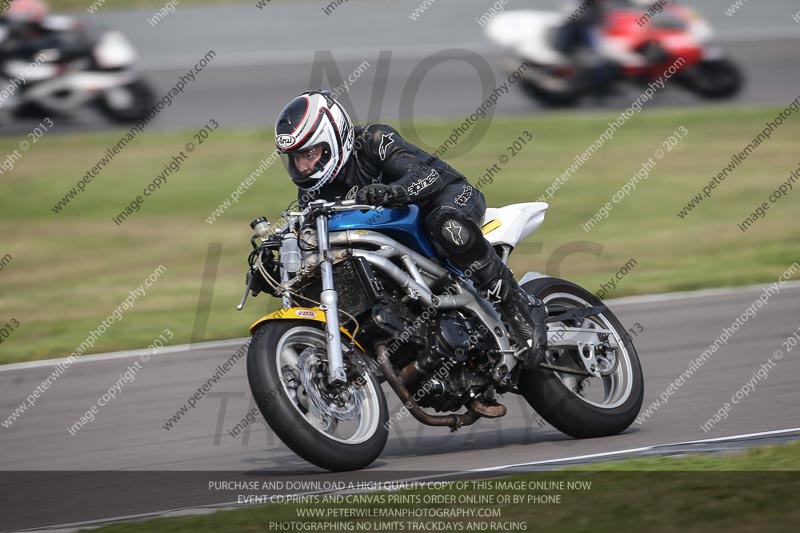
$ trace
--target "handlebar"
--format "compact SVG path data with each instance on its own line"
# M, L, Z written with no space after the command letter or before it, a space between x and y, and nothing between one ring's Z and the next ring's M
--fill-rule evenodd
M308 204L306 208L300 211L292 211L286 212L286 216L299 217L304 217L315 211L332 212L339 212L357 210L372 210L379 209L379 206L363 204L357 204L355 200L339 200L333 201L317 200Z

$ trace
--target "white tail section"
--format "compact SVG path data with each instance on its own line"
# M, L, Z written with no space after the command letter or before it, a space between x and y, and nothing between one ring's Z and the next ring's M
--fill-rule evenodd
M549 204L542 202L528 202L526 203L513 204L499 208L487 208L482 227L485 237L492 245L505 244L515 247L532 234L542 225Z

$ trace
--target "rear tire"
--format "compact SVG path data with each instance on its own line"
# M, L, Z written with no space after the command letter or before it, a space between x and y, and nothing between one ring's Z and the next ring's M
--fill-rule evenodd
M743 85L743 77L739 68L732 62L726 59L702 61L687 71L682 78L685 86L693 92L704 98L713 99L729 98L735 96L741 89Z
M520 79L519 83L525 94L535 100L541 105L546 108L568 108L576 106L580 100L580 96L573 92L564 92L564 93L549 91L525 79Z
M603 394L606 401L593 401L583 396L587 383L571 389L565 382L575 383L575 377L548 369L540 368L525 371L520 378L519 388L528 403L551 425L566 434L576 438L589 438L615 435L623 431L633 423L641 408L644 392L642 372L637 352L624 327L609 309L597 315L585 318L579 326L584 327L593 325L612 330L620 347L617 352L617 368L611 376L587 378L603 384ZM600 299L581 287L570 282L556 278L539 278L521 286L525 291L542 299L548 306L548 315L553 316L568 308L603 305ZM548 349L547 362L552 363L553 351ZM561 323L552 323L550 329Z
M351 395L350 402L343 400L341 395L332 395L313 380L313 371L325 360L326 335L320 324L303 320L278 320L264 323L255 331L249 348L247 362L248 378L253 395L265 420L283 442L298 455L312 464L331 471L344 471L360 469L370 465L381 453L388 438L388 411L382 389L370 371L365 371L365 384L360 387L352 384L347 388ZM315 402L334 397L345 402L345 408L332 416L322 413ZM336 435L340 424L344 426L357 425L352 436ZM306 382L311 390L305 390L303 379L312 375L311 380ZM302 364L309 361L319 360L319 364ZM352 423L351 415L359 417ZM305 375L302 369L310 369ZM334 430L326 429L331 424Z
M107 93L100 96L97 104L102 114L110 121L120 123L130 123L141 119L148 113L155 103L155 96L149 85L144 80L137 80L130 84L107 91ZM128 101L123 104L114 102L115 98ZM120 91L120 94L113 95L111 91Z

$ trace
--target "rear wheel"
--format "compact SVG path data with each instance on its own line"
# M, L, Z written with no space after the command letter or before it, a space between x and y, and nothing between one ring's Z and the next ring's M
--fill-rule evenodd
M551 91L543 88L527 79L521 79L519 82L524 92L543 106L549 108L566 108L576 106L580 100L580 96L575 92L571 91L561 92Z
M712 99L728 98L737 94L743 86L743 77L738 67L728 59L702 61L687 71L683 77L683 83L690 90L705 98Z
M549 344L545 364L571 370L573 372L559 371L541 367L525 371L520 379L519 388L530 405L552 426L573 437L586 438L615 435L629 427L639 413L643 399L643 376L637 352L623 325L609 309L598 314L550 323L548 327ZM570 310L603 305L600 299L586 290L570 282L556 278L540 278L524 284L523 289L543 300L547 306L549 316L560 315ZM589 357L596 365L596 375L590 375L586 368Z
M99 97L98 104L100 110L110 121L123 123L137 121L144 117L153 106L155 102L154 93L147 83L142 80L138 80L130 84L109 89Z
M248 352L248 377L253 395L266 421L284 443L302 458L320 467L334 471L354 470L366 467L380 455L388 438L388 412L384 395L377 381L367 369L362 376L341 387L331 387L327 381L326 334L318 324L307 321L279 320L265 323L255 331Z

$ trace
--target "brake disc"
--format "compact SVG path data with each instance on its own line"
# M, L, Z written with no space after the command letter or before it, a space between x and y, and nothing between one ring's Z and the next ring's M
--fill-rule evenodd
M325 365L312 347L307 347L299 356L297 366L300 382L314 406L323 415L338 420L351 420L360 414L363 397L363 391L360 387L348 386L339 388L335 391L329 389L326 382L327 373L324 369Z

